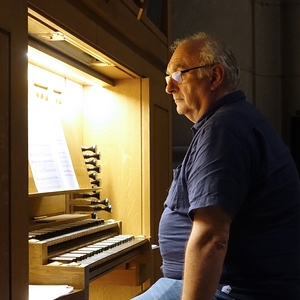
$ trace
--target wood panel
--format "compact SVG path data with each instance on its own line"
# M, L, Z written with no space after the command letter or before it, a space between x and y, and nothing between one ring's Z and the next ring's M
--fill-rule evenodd
M170 111L165 108L160 106L156 104L153 111L154 123L154 145L153 162L156 167L156 171L154 181L154 196L155 202L151 206L152 216L151 220L152 232L157 234L154 235L152 240L154 244L158 245L158 228L161 215L163 211L163 204L166 198L167 194L167 190L170 184L169 179L166 175L168 173L170 166L170 162L169 160L170 156L169 152L170 128L169 126L170 122ZM161 262L162 264L161 257L159 251L155 250L153 254L153 266L154 264L153 278L152 276L153 282L163 275L160 270Z
M0 253L3 253L0 257L1 272L0 275L1 288L4 299L8 299L10 293L9 288L10 287L9 276L5 276L5 274L10 274L10 267L9 263L10 259L10 231L11 229L9 224L10 206L9 175L9 151L8 147L9 143L9 56L10 46L9 33L0 30L0 62L1 66L0 71L1 85L0 83L1 104L2 102L1 109L2 111L0 121L1 138L0 142L0 199L1 197L0 206L1 215L0 222L0 238L2 242L0 244Z
M130 45L130 49L134 49L135 53L143 53L144 58L146 55L146 60L151 60L159 68L165 68L164 63L167 59L168 52L166 47L167 41L166 37L147 17L146 13L142 15L142 21L137 20L137 17L139 9L134 3L134 1L121 1L101 2L94 0L81 0L79 1L73 1L75 6L76 4L83 12L85 7L89 7L90 11L89 13L86 9L86 13L91 15L93 18L92 12L96 14L97 21L104 27L106 27L108 23L111 29L111 34L124 41L124 44ZM164 1L166 6L168 1ZM80 1L84 5L79 5ZM115 18L110 18L112 14ZM123 22L125 18L127 21Z
M140 79L127 79L118 81L115 87L102 88L92 87L87 87L84 102L84 143L88 145L97 144L101 155L100 166L101 164L101 172L100 176L102 184L101 193L103 198L109 198L113 207L113 211L111 215L106 212L102 212L100 216L106 218L113 218L117 220L122 220L122 232L138 235L142 234L141 229L141 200L142 196L141 175L141 167L143 154L141 147L141 109L140 86Z
M98 279L90 283L90 295L89 300L104 300L108 299L113 300L127 300L132 298L143 290L142 285L144 282L148 280L150 271L149 264L149 253L147 253L137 257L131 262L122 266L117 269ZM146 286L149 287L149 284Z
M39 196L31 197L28 199L29 211L29 217L30 225L32 225L36 223L33 221L35 217L48 216L58 215L66 213L66 196L64 195L53 195L51 196Z
M95 4L96 1L90 1L74 0L70 1L56 0L49 2L47 1L29 0L29 7L39 15L49 20L43 20L57 30L72 37L77 41L82 41L92 48L113 61L117 67L123 70L128 74L135 76L136 74L148 77L152 70L158 70L163 74L168 57L167 38L153 25L149 19L141 21L136 20L136 15L138 11L138 7L130 1L104 1ZM96 5L100 6L97 11L93 10ZM68 18L66 18L66 10L68 13Z
M3 0L1 4L0 19L0 84L1 106L0 129L0 200L0 236L1 240L0 249L0 278L1 300L28 300L28 280L27 221L27 100L27 61L26 57L27 45L27 1Z

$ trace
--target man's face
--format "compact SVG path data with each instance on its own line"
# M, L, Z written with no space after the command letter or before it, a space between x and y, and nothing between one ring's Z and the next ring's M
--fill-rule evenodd
M198 73L198 68L185 73L181 74L182 82L177 82L172 78L170 78L166 87L166 92L173 95L173 98L177 107L178 114L184 115L194 123L198 121L208 108L210 104L210 78L207 77L199 78ZM167 69L167 73L170 75L175 72L199 66L198 53L198 47L194 44L190 42L186 42L178 47L175 51L170 60Z

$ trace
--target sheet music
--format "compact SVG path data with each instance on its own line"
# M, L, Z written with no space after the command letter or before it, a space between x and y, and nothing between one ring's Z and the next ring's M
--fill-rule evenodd
M29 300L54 300L60 297L61 296L66 295L73 291L73 287L66 285L29 285Z
M79 187L69 152L60 117L60 112L59 105L53 102L39 99L32 98L34 99L29 99L28 118L28 134L29 146L28 150L29 156L29 160L35 183L38 192L44 192L79 189Z

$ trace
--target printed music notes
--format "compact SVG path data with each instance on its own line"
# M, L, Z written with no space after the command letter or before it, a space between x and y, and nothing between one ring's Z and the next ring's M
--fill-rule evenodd
M52 101L46 101L34 96L29 97L28 118L28 137L29 143L28 148L29 160L35 184L38 192L48 192L79 189L79 187L75 173L64 133L63 127L61 122L59 106ZM39 87L35 87L37 90Z

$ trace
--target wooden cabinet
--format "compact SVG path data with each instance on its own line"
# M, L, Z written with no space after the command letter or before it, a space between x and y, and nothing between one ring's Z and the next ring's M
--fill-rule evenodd
M87 101L81 115L82 123L76 123L82 130L77 132L83 144L98 143L103 155L104 193L112 199L114 206L113 218L123 220L123 231L151 236L153 244L157 244L157 227L162 207L171 178L170 144L171 101L164 91L164 71L168 58L167 37L158 30L144 14L140 20L136 19L138 8L133 1L60 1L27 1L5 0L1 2L0 23L0 39L1 43L0 56L1 67L0 74L0 87L2 108L0 121L1 143L1 232L1 299L28 300L28 253L27 246L28 224L32 216L55 209L66 212L66 195L38 195L28 197L27 108L27 47L28 43L44 52L50 52L54 56L90 74L108 85L107 92L112 93L105 100L116 101L119 111L115 124L104 123L95 116L91 119L92 106L94 101L101 105L96 98ZM50 46L45 39L44 26L69 34L77 41L81 41L91 50L101 53L103 57L114 62L114 66L99 69L96 62L93 67L66 54L64 49L56 49ZM101 282L92 285L92 289L99 293L98 300L111 296L121 300L120 295L133 295L141 288L121 286L110 288L108 278L103 278ZM159 255L153 251L152 258L157 264L151 264L151 281L159 276ZM29 39L27 29L28 9L32 19L41 21L42 27L35 27L38 23L29 23ZM89 94L93 92L91 87L85 86L85 93Z
M67 136L77 140L74 146L96 144L101 152L101 163L102 198L110 198L113 208L111 215L103 214L104 218L111 218L122 221L122 232L128 234L151 236L151 243L157 244L157 232L159 220L171 178L171 100L165 92L164 72L168 58L168 39L144 14L141 20L137 20L138 7L131 1L107 1L85 0L64 1L60 0L48 1L29 0L29 45L64 62L96 79L100 83L95 85L80 84L79 90L82 96L80 102L72 101L75 97L70 93L64 94L64 103L68 108L70 115L65 115ZM143 290L142 286L115 285L113 278L117 278L110 274L92 283L90 287L90 299L128 299ZM68 204L69 193L42 194L35 193L29 197L29 220L36 215L70 212ZM148 285L160 277L160 256L158 250L151 252L150 275ZM66 80L67 85L73 81Z

